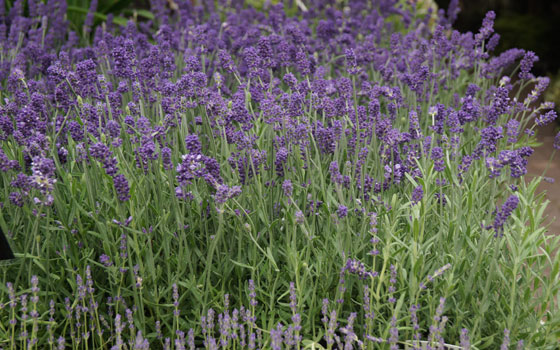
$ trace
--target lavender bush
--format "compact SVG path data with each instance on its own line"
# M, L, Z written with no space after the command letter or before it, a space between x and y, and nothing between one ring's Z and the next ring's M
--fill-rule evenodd
M554 349L560 336L558 240L543 227L545 200L536 190L542 176L525 182L526 166L535 145L535 128L556 119L554 105L540 99L549 81L530 72L537 55L517 48L492 57L500 36L493 31L494 12L488 12L478 33L460 33L451 27L458 12L457 1L437 13L400 1L351 1L345 7L334 1L308 1L289 17L281 4L263 5L262 12L237 1L211 2L195 8L190 1L151 3L156 22L129 21L125 27L108 21L94 30L87 46L66 24L64 1L33 2L26 18L22 0L0 15L0 180L2 185L0 223L19 259L2 267L0 346L7 348L139 348L316 348L397 348L427 340L433 347L444 342L480 349L508 348L515 340L532 349ZM553 146L560 149L560 133Z

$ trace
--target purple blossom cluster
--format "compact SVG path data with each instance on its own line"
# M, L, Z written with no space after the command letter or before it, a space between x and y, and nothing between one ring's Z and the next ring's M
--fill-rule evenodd
M101 162L107 174L114 178L114 186L121 202L130 198L126 173L117 176L119 162L132 161L117 150L130 144L136 166L144 172L155 171L154 161L171 170L174 150L185 147L190 157L201 156L207 171L191 169L184 162L177 165L177 197L184 199L192 198L185 185L195 177L203 177L216 192L225 192L214 183L222 183L219 155L208 153L200 138L217 137L235 148L228 160L239 184L244 185L264 170L274 168L276 177L283 178L286 172L301 164L304 168L315 144L322 158L332 158L335 151L344 149L354 173L342 174L331 164L331 180L369 200L378 192L401 184L405 174L420 177L418 163L425 154L432 160L436 171L444 171L447 151L443 145L454 135L472 131L480 135L478 146L468 154L450 153L451 162L460 165L462 156L470 156L488 166L490 177L497 177L505 161L497 162L498 143L507 123L510 140L514 137L512 111L524 107L510 98L511 83L493 86L485 91L472 82L463 93L454 90L454 100L429 106L427 116L420 106L406 103L405 96L413 95L420 101L432 101L462 73L479 65L488 81L502 77L503 70L521 57L519 77L533 80L530 70L537 57L533 52L515 51L492 57L488 54L500 38L493 34L494 12L489 12L477 34L459 32L449 28L458 11L455 5L440 14L440 24L428 30L419 25L430 18L414 18L411 9L388 6L379 12L362 14L367 2L357 1L345 13L319 0L298 19L285 16L281 4L271 6L269 18L251 8L236 12L232 7L226 26L214 17L209 22L196 15L200 11L187 2L175 10L159 8L168 16L154 32L152 22L136 26L132 21L119 32L112 24L94 29L92 46L79 48L62 15L66 4L54 0L37 8L37 17L26 19L15 7L3 21L5 30L1 39L7 49L17 50L10 38L26 33L17 58L3 66L0 80L7 80L7 90L11 95L1 107L2 139L13 137L22 148L24 159L30 160L40 155L49 159L58 158L61 164L93 158ZM274 138L274 153L258 144L254 130L261 123L268 124L278 133ZM403 17L406 33L395 32L385 38L389 24L383 20L393 12ZM2 171L14 174L23 166L2 153ZM184 124L188 131L183 146L174 144L171 134ZM342 54L340 74L327 74L327 64ZM556 117L555 111L535 115L536 124L546 124ZM539 78L529 100L536 100L546 85L546 78ZM525 174L525 162L517 160L512 166L512 178ZM161 101L161 110L153 117L146 113L146 106ZM12 193L12 203L20 205L29 194L21 191ZM187 112L204 106L205 117L184 118ZM325 18L318 22L315 36L309 20L319 15ZM371 159L379 159L382 171L370 171ZM372 82L365 67L370 67L382 78ZM209 125L213 135L201 134L199 125ZM38 35L44 25L51 26L45 39ZM180 37L199 46L185 49ZM400 114L410 116L404 126L396 117ZM89 14L85 24L86 31L91 31L92 20ZM182 52L184 62L176 62L173 55ZM325 116L319 120L307 117L313 113ZM373 139L377 139L378 149L369 149ZM41 186L46 188L46 179L36 176ZM25 63L38 59L41 64L29 66ZM216 52L214 62L204 56ZM50 144L56 144L57 154L52 154ZM416 49L432 45L439 50ZM53 203L49 193L43 204ZM51 131L57 138L44 138ZM363 149L357 159L351 155ZM456 149L469 150L457 143Z
M519 199L516 195L511 195L504 203L499 210L497 207L493 225L491 226L494 230L497 235L502 234L504 225L506 220L510 217L519 204Z

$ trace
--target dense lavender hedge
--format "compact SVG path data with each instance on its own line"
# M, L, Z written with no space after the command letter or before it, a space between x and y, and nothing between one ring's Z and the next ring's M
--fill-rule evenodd
M90 19L81 38L67 27L65 1L29 2L26 18L22 0L0 15L0 207L0 223L19 259L2 267L0 345L5 348L148 348L316 348L400 348L408 340L429 340L432 346L445 342L481 349L518 347L551 349L558 345L560 314L557 303L560 261L553 253L559 244L543 227L545 200L536 190L542 176L525 182L526 166L535 144L535 127L555 120L554 105L539 98L550 80L530 73L537 55L517 48L492 57L500 36L493 32L494 12L488 12L478 33L460 33L451 28L459 10L454 0L448 10L435 13L401 0L353 1L341 7L338 1L305 1L307 10L287 17L281 4L256 10L236 1L193 7L190 1L178 1L176 10L157 0L151 6L157 22L133 22L121 27L109 21L91 31ZM553 146L560 149L560 133Z

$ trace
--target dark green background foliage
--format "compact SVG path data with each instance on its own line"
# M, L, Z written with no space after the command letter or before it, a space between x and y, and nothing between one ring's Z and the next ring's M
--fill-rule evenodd
M553 0L461 0L460 5L461 11L453 27L462 32L468 31L477 32L480 26L481 20L487 11L492 10L496 12L495 30L501 36L500 43L497 49L497 54L510 48L517 47L533 51L541 58L535 65L535 72L541 75L555 74L560 68L560 39L558 25L558 20L560 16L560 1ZM450 0L435 0L440 8L446 9Z

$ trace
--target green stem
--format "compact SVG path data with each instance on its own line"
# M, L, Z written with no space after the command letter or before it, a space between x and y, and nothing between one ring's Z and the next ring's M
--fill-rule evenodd
M215 235L210 244L210 248L206 262L205 276L206 282L206 291L204 295L204 305L206 305L209 297L210 291L210 282L211 278L212 262L215 250L219 241L220 241L223 234L223 227L224 223L223 216L223 211L218 210L218 229Z

